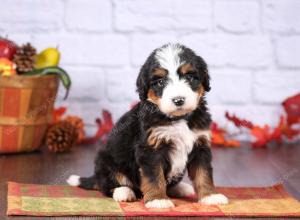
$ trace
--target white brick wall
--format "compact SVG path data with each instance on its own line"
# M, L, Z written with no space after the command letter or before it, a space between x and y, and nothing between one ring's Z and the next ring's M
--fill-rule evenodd
M102 108L106 108L113 112L114 119L116 119L129 108L130 103L138 99L135 90L135 81L139 68L153 49L167 42L181 42L194 49L208 62L212 79L212 91L207 95L210 108L215 120L225 124L223 113L228 110L255 121L260 124L267 123L275 124L281 111L280 102L286 97L300 91L300 0L147 0L9 0L2 0L0 10L0 35L7 35L21 44L30 41L40 50L50 46L59 46L62 53L61 65L72 75L73 85L70 96L66 102L62 101L63 92L61 89L58 105L68 105L71 112L83 116L88 123L93 123L93 119L99 115Z

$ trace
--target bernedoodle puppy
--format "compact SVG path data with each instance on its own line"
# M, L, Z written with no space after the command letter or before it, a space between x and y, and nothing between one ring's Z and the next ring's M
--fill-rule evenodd
M95 161L95 171L93 176L87 178L71 175L67 181L71 186L77 186L87 189L98 189L107 196L111 196L117 201L130 202L140 198L144 198L145 206L149 208L169 208L175 206L169 197L182 197L191 195L196 193L200 203L208 205L219 204L227 204L228 200L225 196L216 192L214 186L211 162L212 158L210 146L210 129L211 117L206 106L205 95L210 89L210 78L205 61L190 49L180 44L166 44L152 52L141 69L136 83L140 101L137 105L124 115L120 119L112 130L105 148L99 152ZM181 181L186 170L193 186Z

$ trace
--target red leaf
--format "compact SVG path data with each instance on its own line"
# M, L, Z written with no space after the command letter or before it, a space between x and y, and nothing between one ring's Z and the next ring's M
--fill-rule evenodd
M55 123L61 120L62 117L67 110L67 108L65 107L61 107L54 109L52 114L53 118L52 119L52 123Z
M233 140L226 140L224 144L225 146L230 147L240 147L240 145L241 145L239 141L235 140L231 139Z
M235 114L230 115L229 112L226 111L225 113L225 117L230 121L233 122L236 127L245 127L251 129L253 128L253 126L252 122L251 122L247 120L238 118Z
M220 128L216 122L212 122L211 124L211 128L212 132L220 133L225 134L226 132L224 129Z
M212 143L220 146L231 147L238 147L240 146L240 142L236 140L230 140L226 139L226 134L227 134L226 130L223 129L218 127L218 126L214 121L211 125L212 137Z
M252 143L253 147L264 147L269 143L272 141L276 141L277 143L281 143L282 141L282 137L284 136L290 139L291 139L300 134L300 131L292 128L291 127L287 122L286 118L282 115L281 114L280 119L280 120L277 126L271 131L268 125L263 126L265 127L256 126L251 130L251 134L255 137L255 141Z
M300 130L297 130L292 128L288 126L287 126L284 132L285 136L289 139L292 139L297 136L300 135Z
M300 93L286 99L282 104L284 108L287 115L287 121L289 125L293 124L298 123L300 122Z
M107 110L103 110L102 113L103 118L103 122L98 118L95 120L98 127L98 128L95 134L91 137L87 137L83 139L80 143L83 144L93 144L97 142L97 141L101 139L104 143L107 140L103 138L108 135L113 127L114 126L113 123L111 115Z
M109 111L105 110L104 109L102 113L103 117L103 121L104 121L102 126L104 130L104 132L109 133L113 127L114 125L112 120L111 113Z
M300 130L293 129L291 124L289 124L286 118L282 115L280 118L280 121L276 128L275 128L272 136L275 140L277 137L277 141L280 138L279 143L281 140L283 135L289 139L293 139L296 136L300 134ZM279 137L279 132L281 136Z
M267 144L270 140L271 135L270 134L270 129L268 125L263 126L265 127L255 126L251 129L251 134L256 138L254 142L252 144L253 147L266 147Z

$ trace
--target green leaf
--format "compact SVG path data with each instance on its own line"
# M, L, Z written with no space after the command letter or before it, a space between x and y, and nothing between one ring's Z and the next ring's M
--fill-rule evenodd
M39 75L37 76L50 75L58 75L62 83L66 90L66 93L64 98L65 100L68 96L71 85L71 80L67 72L61 68L56 66L52 66L54 67L48 67L40 69L35 69L29 72L23 73L22 75L28 76L32 76Z

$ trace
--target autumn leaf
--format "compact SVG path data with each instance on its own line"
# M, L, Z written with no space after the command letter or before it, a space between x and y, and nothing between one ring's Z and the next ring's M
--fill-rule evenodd
M287 121L289 125L295 124L296 123L300 123L300 93L298 94L297 94L288 98L284 101L282 103L283 106L287 115Z
M92 137L88 137L84 138L81 142L81 144L93 144L97 142L98 140L102 140L103 144L104 143L107 141L107 137L108 135L111 131L114 125L112 119L110 112L106 110L103 110L102 113L103 122L100 118L98 118L94 121L96 122L98 128L96 132Z
M52 123L55 123L61 120L62 116L64 115L67 110L67 108L65 107L60 107L55 109L54 108L52 115Z
M219 125L218 127L217 123L214 122L211 124L212 138L211 140L213 144L221 146L230 147L238 147L240 146L240 142L236 140L230 140L226 138L227 133L225 129L219 128Z
M232 147L240 147L241 144L240 141L232 139L230 140L226 140L224 144L225 146Z
M253 124L253 123L245 119L241 119L239 118L234 114L230 115L229 112L226 111L225 113L225 117L230 121L233 122L236 127L245 127L251 129L252 129L254 125Z
M300 130L299 130L292 128L292 124L289 124L285 116L281 115L280 120L278 124L275 128L273 132L272 137L273 139L280 143L282 141L282 137L284 136L289 139L292 140L292 139L300 134Z
M256 124L251 130L251 134L255 137L255 141L252 144L252 146L258 148L265 147L270 140L271 135L270 133L270 129L268 125L266 125L263 127L257 126Z

